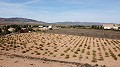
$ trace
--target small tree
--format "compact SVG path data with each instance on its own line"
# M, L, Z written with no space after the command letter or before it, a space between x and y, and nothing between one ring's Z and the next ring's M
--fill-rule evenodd
M2 29L0 27L0 35L2 33Z
M8 31L8 28L5 28L4 30L4 34L10 34L10 31Z
M22 27L18 26L15 28L15 32L20 32L21 28Z

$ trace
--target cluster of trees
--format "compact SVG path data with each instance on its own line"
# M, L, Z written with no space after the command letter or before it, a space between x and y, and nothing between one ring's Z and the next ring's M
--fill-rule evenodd
M0 33L3 34L9 34L10 32L9 30L8 32L9 26L4 26L0 28Z
M70 26L70 28L77 28L80 29L78 28L82 29L86 29L84 28L89 27L91 26L87 26L79 25L72 25L74 26Z
M2 33L2 29L0 27L0 35Z
M10 28L14 28L16 30L13 32L19 32L23 29L21 28L25 28L29 30L30 31L32 31L32 26L30 25L4 25L6 26L2 26L0 29L0 34L10 34L11 32L7 30ZM2 30L3 30L3 31L2 32Z
M104 29L103 26L97 25L86 26L84 25L71 25L73 26L69 26L69 28L73 28L80 29Z
M94 29L104 29L103 26L96 25L92 25L91 28Z

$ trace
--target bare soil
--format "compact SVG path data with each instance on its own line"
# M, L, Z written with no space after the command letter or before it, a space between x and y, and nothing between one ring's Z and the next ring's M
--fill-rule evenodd
M46 33L50 33L63 34L71 35L84 36L92 37L103 38L116 39L120 39L120 31L106 30L102 30L88 29L60 29L56 30L49 30L44 32Z
M86 63L91 65L94 66L97 64L98 67L101 67L105 65L105 66L110 67L120 67L120 40L116 39L99 38L95 37L79 36L64 34L43 33L37 32L33 32L31 33L24 33L11 35L7 35L2 37L0 37L0 52L2 53L6 53L14 55L17 59L15 60L14 59L6 58L8 56L3 56L3 54L0 54L0 65L4 67L9 67L12 63L8 65L9 64L4 64L12 61L17 61L14 63L17 63L18 61L19 60L23 61L24 59L18 59L19 57L21 57L25 58L25 61L27 61L23 67L29 67L28 63L31 62L33 63L32 59L30 62L29 58L36 58L35 63L39 63L36 60L40 58L44 59L44 62L47 58L47 60L56 61L61 62L65 62L65 64L70 62L84 64L82 65L86 64ZM53 67L58 66L56 64L52 66L50 67ZM61 67L61 63L59 64L57 64ZM6 60L2 60L4 57L5 59ZM43 65L42 67L47 67ZM68 66L65 65L65 67L68 67ZM70 65L69 67L71 67L71 63ZM40 64L37 64L37 65L38 66ZM9 61L10 59L11 61ZM33 65L32 63L31 65ZM72 66L74 67L74 65ZM22 65L22 62L21 63ZM7 65L9 66L6 66Z

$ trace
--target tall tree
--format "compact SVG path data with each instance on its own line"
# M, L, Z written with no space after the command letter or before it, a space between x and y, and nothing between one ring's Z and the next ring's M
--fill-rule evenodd
M20 26L16 26L15 31L16 32L20 32L21 28Z
M9 32L8 29L10 27L6 26L4 28L4 34L10 34L10 30Z

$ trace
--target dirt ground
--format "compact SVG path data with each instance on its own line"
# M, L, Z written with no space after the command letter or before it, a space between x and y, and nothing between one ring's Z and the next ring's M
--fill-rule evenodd
M6 56L8 55L0 54L0 67L75 67L79 66L74 64L70 64L55 62L47 61L43 60L31 59L25 58L17 57L10 55Z
M5 36L0 38L0 52L12 54L17 56L14 57L17 59L15 60L11 58L7 58L8 57L3 55L5 54L0 54L0 62L3 67L8 67L10 66L5 66L6 64L4 63L10 63L14 65L14 61L18 62L17 60L19 60L23 61L24 60L28 62L25 62L26 67L28 66L29 67L29 62L29 61L35 64L33 61L33 60L26 59L29 58L42 58L45 60L47 60L43 58L45 58L49 59L53 61L57 61L58 65L61 67L61 63L59 64L58 62L64 61L66 63L73 62L82 64L86 64L87 63L94 66L95 64L102 66L104 65L110 67L118 67L120 66L119 61L120 63L120 40L112 39L102 38L90 37L82 36L68 35L58 34L48 33L33 32L31 33L25 33L10 35ZM71 63L69 67L71 67L72 67ZM22 59L19 59L19 57L21 58L22 56ZM38 61L34 61L37 63L38 63ZM43 65L42 67L47 67ZM64 63L65 67L67 67L69 66L66 66ZM53 67L54 67L54 65L50 66ZM47 65L49 66L49 64L45 64ZM22 64L23 62L19 63ZM30 65L34 65L32 64L30 64ZM39 64L36 64L38 66ZM35 67L37 67L36 66L32 66ZM5 60L2 59L4 59L5 57ZM42 64L41 62L39 63ZM52 64L51 61L50 63ZM24 58L25 56L26 58ZM76 66L72 66L74 67ZM9 61L10 60L12 61Z
M105 38L116 39L120 39L120 31L104 30L100 30L90 29L59 29L57 30L49 30L44 32L47 33L51 33L64 34L72 35L85 36L94 37L101 38Z

